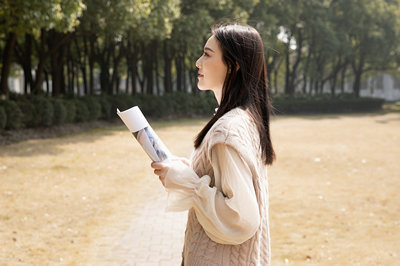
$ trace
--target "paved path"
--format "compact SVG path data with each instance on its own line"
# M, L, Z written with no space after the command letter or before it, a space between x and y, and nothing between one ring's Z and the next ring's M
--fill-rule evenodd
M126 205L122 208L128 211L115 222L111 223L110 228L106 228L100 234L100 238L94 242L96 257L93 262L97 265L141 265L145 266L160 265L180 265L181 259L181 254L187 217L187 212L165 212L167 198L167 194L155 176L149 176L141 179L138 183L138 187L143 188L139 191L133 193Z

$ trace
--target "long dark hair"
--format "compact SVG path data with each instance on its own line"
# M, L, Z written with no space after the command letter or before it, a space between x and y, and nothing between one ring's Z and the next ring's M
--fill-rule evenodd
M269 118L272 111L272 106L269 99L263 43L258 31L251 26L235 24L228 24L230 25L212 26L212 33L218 41L223 54L223 60L227 67L227 74L223 85L221 98L219 108L215 114L197 136L194 142L195 149L199 147L207 133L217 120L230 110L237 107L247 108L255 123L260 137L260 144L264 163L270 165L275 160L275 155L270 136Z

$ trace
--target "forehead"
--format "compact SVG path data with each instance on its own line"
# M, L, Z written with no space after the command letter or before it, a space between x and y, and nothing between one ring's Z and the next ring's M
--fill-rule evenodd
M219 50L219 44L217 39L213 34L207 41L205 45L205 47L208 47L215 51L218 50Z

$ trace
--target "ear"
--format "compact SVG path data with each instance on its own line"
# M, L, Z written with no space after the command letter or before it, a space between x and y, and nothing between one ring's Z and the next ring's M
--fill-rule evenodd
M236 61L236 73L240 68L240 67L238 63ZM229 67L227 72L230 73L231 73L231 67L230 69Z

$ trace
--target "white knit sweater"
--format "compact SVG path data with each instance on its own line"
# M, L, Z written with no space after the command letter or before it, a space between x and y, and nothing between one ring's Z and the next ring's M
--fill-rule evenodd
M258 132L252 119L244 109L236 108L227 113L216 122L205 137L200 147L193 152L192 159L192 169L177 169L172 166L166 175L166 187L170 194L179 193L186 196L186 206L190 206L183 255L184 265L264 265L270 265L270 244L268 218L268 189L266 168L262 161ZM242 186L235 186L233 191L226 191L226 187L220 185L218 179L220 169L216 169L215 147L221 147L219 154L225 150L238 156L247 170L242 172L250 176L239 178L249 180ZM210 206L215 199L203 197L212 194L211 190L219 190L220 197L225 197L225 204L229 205L230 197L234 195L243 195L249 198L242 198L238 204L247 204L248 208L229 206L225 208L214 208L207 218L207 212L203 210L205 206ZM227 165L223 168L237 167L234 162L230 163L225 157L223 162ZM250 208L255 194L254 209ZM248 186L253 186L250 194ZM231 221L224 223L224 219L230 219ZM248 194L244 193L238 190L246 190ZM181 178L183 173L188 178ZM239 213L235 214L236 209Z

